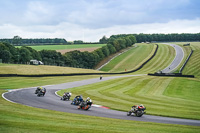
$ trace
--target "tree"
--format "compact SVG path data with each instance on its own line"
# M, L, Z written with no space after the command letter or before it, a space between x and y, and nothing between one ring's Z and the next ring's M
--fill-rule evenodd
M119 42L116 40L115 40L112 42L114 47L115 47L116 51L119 51L121 48Z
M96 50L95 51L93 51L97 53L99 57L99 61L103 60L105 57L105 56L102 51L102 48L100 48Z
M100 44L104 44L108 42L108 38L104 35L99 41Z
M83 44L83 41L81 40L76 40L75 39L74 44Z
M102 51L105 57L109 56L110 54L109 50L107 46L103 46L102 49Z
M38 51L37 51L34 49L33 48L24 46L27 50L28 49L31 54L32 59L35 59L41 61L41 56Z
M19 50L19 61L24 64L27 64L27 62L30 62L31 58L32 60L31 53L26 47L22 46Z
M12 42L12 44L17 45L19 45L21 43L22 39L20 36L14 36Z
M135 36L131 35L127 37L131 40L132 44L131 45L135 44L137 41Z
M107 46L109 50L110 54L116 53L116 50L114 46L110 44L107 44Z
M11 58L11 53L7 50L3 50L1 51L0 52L0 59L2 59L2 62L5 63L9 63L9 62Z

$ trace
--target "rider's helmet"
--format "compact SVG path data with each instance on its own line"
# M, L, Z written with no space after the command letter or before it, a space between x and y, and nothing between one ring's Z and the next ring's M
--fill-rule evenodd
M143 107L143 105L141 104L138 106Z
M88 97L87 100L90 100L90 97Z

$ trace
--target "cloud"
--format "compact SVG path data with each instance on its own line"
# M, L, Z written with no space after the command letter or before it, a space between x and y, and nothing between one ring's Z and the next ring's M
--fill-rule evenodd
M117 25L105 28L93 29L82 26L76 24L68 23L64 22L54 26L49 25L33 26L21 26L21 27L9 24L1 26L0 27L0 31L2 31L0 34L1 37L4 38L8 37L12 38L13 36L18 35L22 37L23 38L64 38L69 41L78 40L83 40L88 42L92 41L97 41L105 35L108 37L111 35L119 34L123 34L144 33L199 33L200 25L200 18L193 20L174 20L167 23L157 23L145 24L121 25Z
M196 0L146 0L80 0L76 1L72 0L20 0L20 2L15 0L8 0L4 1L0 1L1 8L0 9L1 13L0 15L1 19L0 24L0 38L10 38L16 35L18 35L24 38L64 38L68 40L76 40L80 39L86 41L97 41L104 35L109 36L113 34L142 33L174 33L199 32L198 30L200 26L200 1Z

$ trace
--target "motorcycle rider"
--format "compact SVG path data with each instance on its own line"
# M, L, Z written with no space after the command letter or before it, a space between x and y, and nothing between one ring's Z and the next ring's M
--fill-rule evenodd
M88 102L92 102L92 101L89 96L86 100L86 105Z
M135 106L132 106L131 110L134 112L135 111L138 109L138 105L133 105Z
M80 104L80 108L85 107L87 104L92 102L92 100L88 97L85 102L84 99Z
M70 98L72 93L70 92L66 92L64 93L66 96L70 96Z

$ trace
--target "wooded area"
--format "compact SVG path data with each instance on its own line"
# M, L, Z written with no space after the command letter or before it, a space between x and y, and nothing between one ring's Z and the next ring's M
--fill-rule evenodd
M39 51L39 52L31 48L32 47L23 46L20 48L15 48L14 46L7 42L0 42L0 60L1 58L3 63L12 63L23 64L27 64L33 59L39 60L43 62L46 66L47 65L66 66L80 68L86 68L91 69L95 67L100 61L111 54L115 53L124 48L129 47L136 43L136 38L132 35L131 35L124 37L120 37L113 39L113 38L108 41L106 46L104 46L92 52L81 52L77 50L69 52L68 52L63 55L59 52L57 52L54 50L43 50Z
M200 33L185 33L179 34L175 33L171 34L145 34L141 33L139 34L124 34L114 35L110 36L110 38L114 38L115 40L115 38L124 37L131 35L135 36L137 40L138 43L145 42L177 42L194 41L200 41ZM105 41L105 37L103 37L102 40Z

